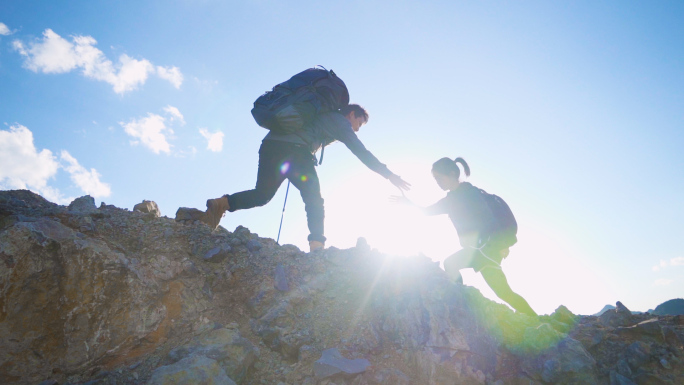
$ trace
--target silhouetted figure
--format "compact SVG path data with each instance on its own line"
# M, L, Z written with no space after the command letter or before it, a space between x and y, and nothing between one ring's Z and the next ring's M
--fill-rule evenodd
M265 205L271 200L284 180L287 179L300 191L305 207L310 234L308 238L311 251L323 248L326 238L324 234L324 201L321 195L319 181L315 167L318 163L314 155L319 149L335 141L342 142L369 168L387 179L394 185L401 189L408 190L410 185L400 177L393 173L370 152L357 137L356 132L369 120L367 110L356 104L350 104L338 111L321 113L302 131L292 134L279 134L271 130L263 140L259 152L259 162L256 185L254 189L226 195L207 201L206 222L212 229L217 227L225 211L231 212Z
M467 182L460 182L459 162L462 166L466 176L470 176L470 169L465 160L459 157L454 160L444 157L433 164L432 173L439 187L448 192L446 197L431 206L420 209L427 215L447 214L457 231L462 249L447 258L444 262L445 271L452 281L462 283L461 269L472 268L477 272L481 272L482 276L498 297L520 312L530 315L538 316L524 298L512 291L501 268L501 261L508 256L510 247L517 242L517 224L507 204L498 196L489 194ZM398 202L414 204L404 197L392 197Z

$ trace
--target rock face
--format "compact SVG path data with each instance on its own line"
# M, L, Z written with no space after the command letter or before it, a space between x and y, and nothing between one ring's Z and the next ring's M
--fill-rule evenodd
M55 205L32 193L23 191L0 191L0 384L289 384L367 385L412 384L418 385L465 384L684 384L684 316L633 314L621 304L599 316L576 316L561 306L554 314L537 319L514 313L507 307L488 300L472 287L451 284L437 264L424 257L395 258L373 251L363 242L353 249L306 253L290 245L281 246L240 226L232 233L220 227L213 231L190 215L180 221L106 205L96 208L91 197L81 197L67 207Z

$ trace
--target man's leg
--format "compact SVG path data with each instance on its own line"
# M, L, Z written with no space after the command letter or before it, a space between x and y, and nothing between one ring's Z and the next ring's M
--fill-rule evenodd
M499 298L506 302L517 311L532 316L537 316L537 315L524 298L512 291L501 268L491 267L485 267L481 272L483 277L487 283Z
M315 168L315 162L313 156L305 151L300 151L296 155L286 176L300 192L305 208L307 215L307 221L310 234L308 238L312 250L323 247L326 239L324 235L324 201L321 195L320 188L320 183Z
M238 210L247 209L259 206L263 206L271 200L286 177L286 164L288 164L288 159L291 155L292 149L291 144L273 141L263 141L259 153L259 162L256 185L254 189L244 191L233 194L226 195L229 207L228 211L232 212Z

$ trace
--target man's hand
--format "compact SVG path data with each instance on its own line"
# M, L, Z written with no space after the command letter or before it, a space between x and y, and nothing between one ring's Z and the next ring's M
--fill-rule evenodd
M411 185L407 182L405 181L399 176L395 174L391 174L388 179L395 186L401 190L405 190L407 191L409 190Z

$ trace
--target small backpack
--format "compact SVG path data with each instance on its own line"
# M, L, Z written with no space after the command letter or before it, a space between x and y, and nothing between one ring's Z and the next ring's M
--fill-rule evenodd
M257 124L274 132L285 134L295 133L313 120L316 115L322 112L337 110L349 104L349 94L345 84L332 70L328 70L321 66L317 66L306 70L295 75L288 80L277 85L257 99L251 112Z
M500 197L494 194L488 193L480 188L483 197L497 222L493 234L491 234L502 247L509 247L513 245L517 242L517 222L508 204Z

